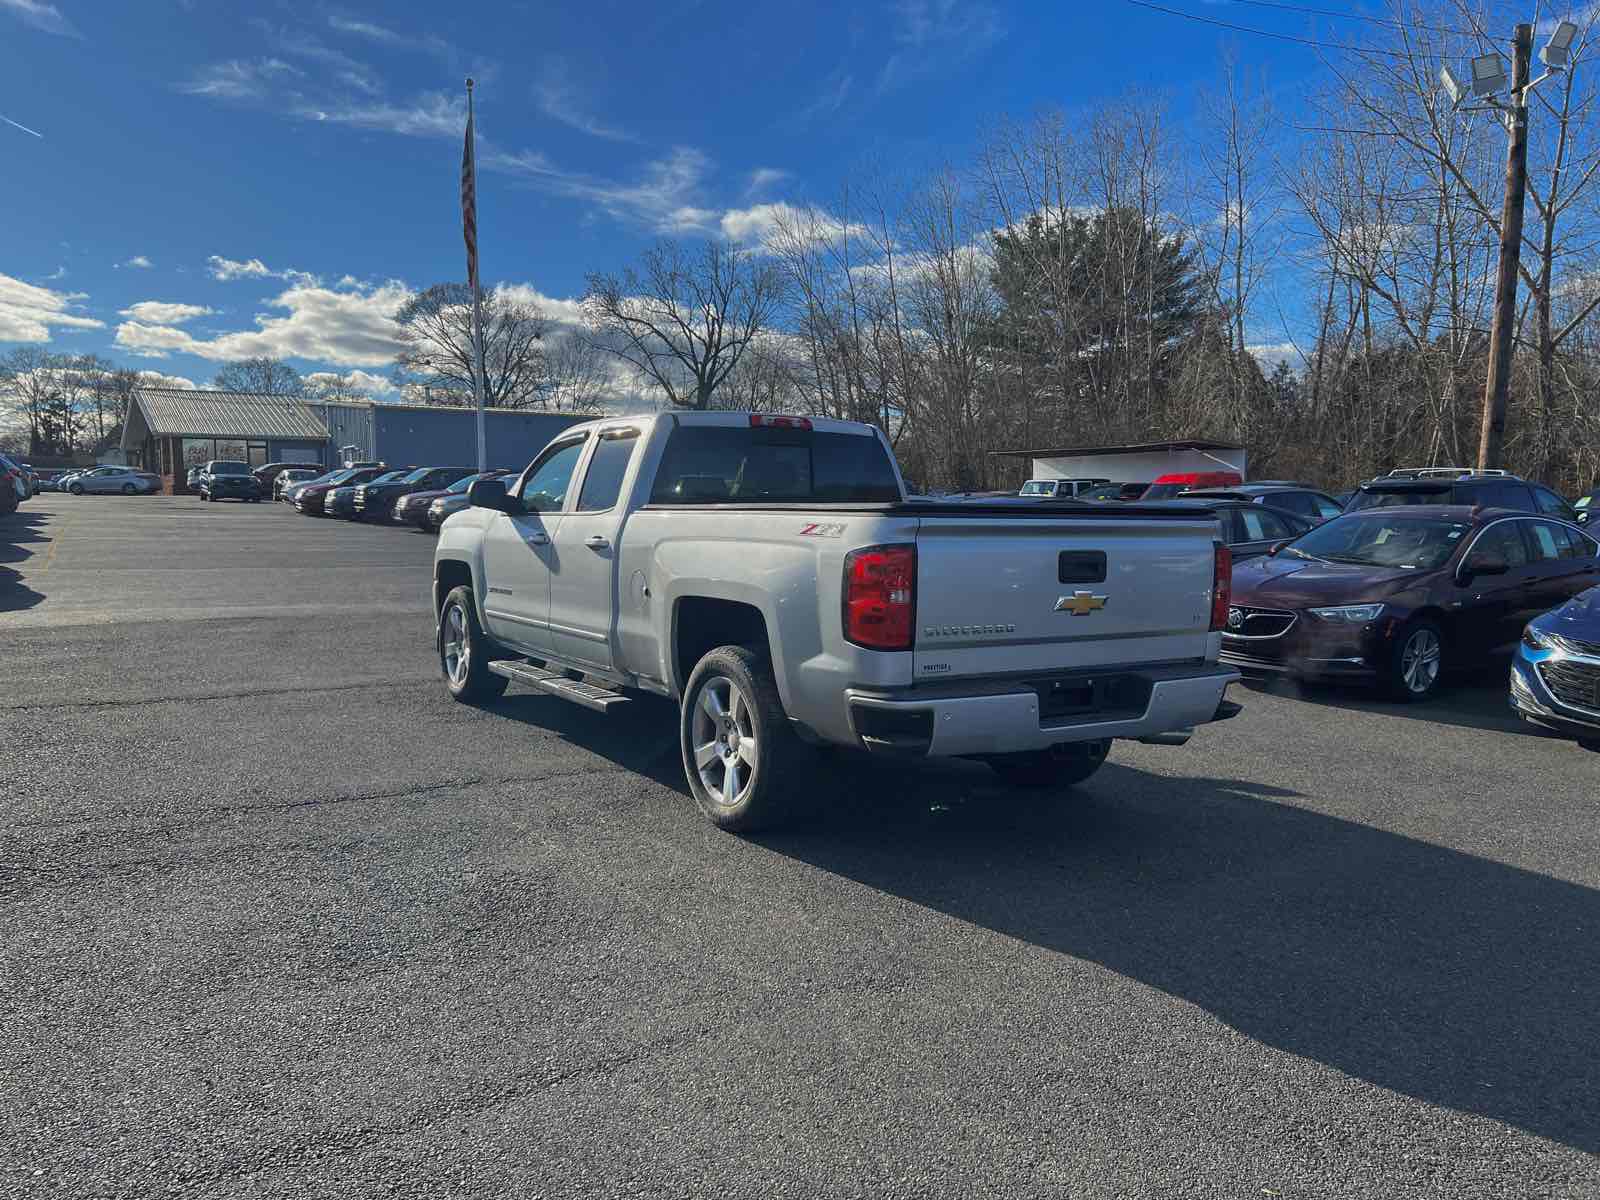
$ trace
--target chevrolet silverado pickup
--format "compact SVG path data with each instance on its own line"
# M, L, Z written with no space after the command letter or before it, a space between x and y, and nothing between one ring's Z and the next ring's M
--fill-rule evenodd
M681 412L594 421L565 430L518 476L472 483L467 508L443 522L431 588L439 663L448 692L466 703L494 699L512 680L603 712L648 692L676 701L684 773L699 808L720 827L745 831L781 818L790 802L795 759L805 745L840 745L886 755L977 758L1018 786L1065 787L1089 777L1118 737L1181 745L1195 727L1239 712L1223 693L1239 673L1217 662L1232 573L1215 517L1204 508L1055 501L1037 506L909 500L888 441L876 427L835 420L742 413Z

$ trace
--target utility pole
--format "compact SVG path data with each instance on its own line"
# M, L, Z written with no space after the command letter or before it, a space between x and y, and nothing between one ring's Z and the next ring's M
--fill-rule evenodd
M1531 24L1519 23L1514 29L1511 101L1506 113L1509 135L1497 283L1477 466L1481 470L1501 466L1504 432L1515 335L1516 302L1527 176L1528 92L1534 28Z

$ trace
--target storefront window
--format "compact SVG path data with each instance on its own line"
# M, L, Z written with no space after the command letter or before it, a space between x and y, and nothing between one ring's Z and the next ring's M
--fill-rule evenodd
M249 451L246 441L231 439L219 438L215 440L216 449L215 458L220 460L235 461L247 461Z
M184 438L183 443L183 454L185 469L199 466L217 457L214 439L204 438Z
M268 462L268 448L265 442L251 442L249 447L247 460L252 468L263 466Z

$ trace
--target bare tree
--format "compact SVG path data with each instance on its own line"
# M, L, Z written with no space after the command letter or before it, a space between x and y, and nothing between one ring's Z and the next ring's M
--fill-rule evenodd
M304 380L294 367L281 359L263 355L227 363L217 371L213 379L213 386L223 390L276 395L298 396L305 392Z
M402 347L395 359L394 381L400 386L427 392L433 399L472 404L474 393L474 361L470 288L459 282L434 285L407 301L396 314L397 335ZM549 380L545 341L551 325L540 307L499 286L482 293L485 389L484 405L491 408L522 408L542 405Z
M584 303L592 324L591 344L630 365L640 376L658 386L673 406L695 409L711 407L716 390L736 368L742 356L778 311L784 296L786 282L777 265L744 249L709 238L693 252L674 240L662 240L644 254L639 269L629 268L620 275L590 274Z
M611 382L603 355L588 338L570 330L562 330L551 336L546 353L546 380L541 392L544 404L555 411L581 413L598 412L611 392Z

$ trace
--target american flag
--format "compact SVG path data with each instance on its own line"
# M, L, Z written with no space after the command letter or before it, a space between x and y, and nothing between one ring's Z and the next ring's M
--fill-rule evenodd
M474 138L474 119L471 110L469 93L469 116L466 128L461 174L461 195L464 239L466 247L469 285L475 290L478 285L478 263L475 187Z

